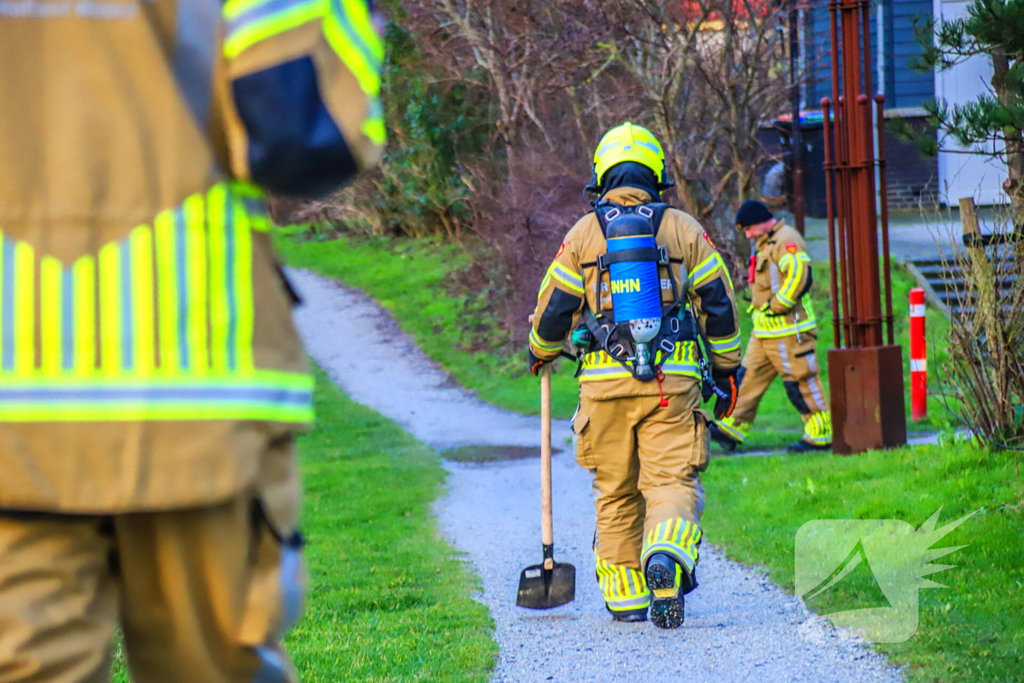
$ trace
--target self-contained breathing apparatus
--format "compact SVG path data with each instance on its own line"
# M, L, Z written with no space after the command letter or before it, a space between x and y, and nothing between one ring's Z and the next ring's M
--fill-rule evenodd
M594 210L609 249L593 263L583 264L583 268L594 267L598 269L596 300L597 311L592 310L588 299L581 321L573 333L572 342L577 351L579 365L576 376L582 371L584 355L595 350L602 350L640 381L649 381L659 378L662 363L672 357L678 342L707 342L676 277L673 266L682 264L682 260L670 258L666 247L658 247L655 240L663 216L669 205L662 203L650 203L626 207L605 200L594 203ZM702 379L702 394L705 401L713 394L720 394L710 377L710 369L698 343L696 347ZM664 266L673 300L669 305L662 305L662 282L660 270ZM612 303L612 311L600 311L606 271Z

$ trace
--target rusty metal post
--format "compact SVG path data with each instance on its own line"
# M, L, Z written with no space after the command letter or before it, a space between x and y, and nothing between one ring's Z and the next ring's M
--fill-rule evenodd
M790 140L791 154L790 158L792 186L792 210L794 217L794 228L803 236L805 232L805 223L803 165L803 146L802 127L800 119L799 38L799 4L794 2L788 18L790 37L790 97L792 117Z
M839 308L837 282L837 270L839 266L837 262L835 220L835 210L833 194L833 186L835 182L835 165L833 155L831 111L831 100L825 96L820 102L823 111L824 141L824 166L826 189L825 194L826 198L830 265L830 287L833 329L833 343L837 348L844 343L841 336L841 324L844 322Z
M874 98L877 109L878 166L879 172L878 186L880 215L880 225L882 240L882 252L885 304L886 342L889 346L894 344L894 334L893 327L894 323L892 297L888 221L887 194L886 155L885 149L884 94L876 94Z
M848 110L842 97L840 97L838 110L839 130L838 144L840 157L839 180L842 203L841 226L842 233L840 245L841 249L843 291L844 295L844 313L849 333L848 346L860 346L860 332L857 302L857 289L852 285L856 263L853 247L852 218L852 188L850 175L850 156L849 135L846 126Z
M828 200L834 178L835 216L829 213L830 253L835 262L832 274L834 316L841 305L845 347L840 349L839 320L834 317L835 345L828 353L833 425L833 450L843 455L906 442L906 430L901 347L893 345L892 314L884 140L883 97L875 98L879 141L877 162L881 176L876 184L875 126L873 120L869 0L830 0L833 99L821 101L826 120L834 102L834 125L826 124L826 179ZM882 226L882 265L879 273L879 218ZM884 281L885 310L883 314L880 280Z

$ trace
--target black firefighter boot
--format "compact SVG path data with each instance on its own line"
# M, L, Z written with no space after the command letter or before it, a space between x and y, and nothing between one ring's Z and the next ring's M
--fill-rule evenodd
M665 553L655 553L648 561L645 574L648 587L652 593L652 601L650 609L650 619L658 628L673 629L683 626L684 618L684 595L696 586L688 570Z
M625 611L612 611L609 607L609 612L611 612L613 621L618 622L631 623L646 622L648 618L647 611L647 607Z
M709 425L710 438L716 443L729 453L734 453L741 442L734 439L719 428L716 423L712 422Z
M801 440L787 447L787 453L802 453L828 451L831 451L831 444L821 445L812 444L805 440L801 439Z

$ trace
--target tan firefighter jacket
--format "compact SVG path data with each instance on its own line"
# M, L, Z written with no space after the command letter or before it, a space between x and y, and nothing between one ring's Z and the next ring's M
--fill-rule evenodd
M740 361L741 351L732 281L722 259L703 229L694 218L676 209L669 209L664 213L656 238L657 245L667 247L676 280L711 343L713 366L728 370L736 368ZM612 303L607 272L598 283L597 257L607 252L607 243L595 214L589 212L570 230L541 284L530 340L531 351L540 359L554 360L586 307L590 310L611 311ZM659 395L658 381L640 382L604 351L594 351L585 357L581 375L581 394L597 400L625 396ZM660 358L665 376L662 386L665 396L686 393L700 377L696 344L691 341L680 341L672 358ZM607 192L603 199L626 207L651 202L650 195L639 189L620 188ZM661 266L662 305L671 305L673 297L667 271Z
M296 0L26 0L0 3L0 509L111 513L199 505L221 500L252 486L267 444L311 421L313 379L290 316L291 302L271 249L263 189L304 197L326 193L379 156L384 134L378 99L382 46L363 0L330 3Z
M804 240L797 231L780 221L771 231L757 241L755 275L752 285L752 299L754 335L760 338L774 338L802 332L810 332L817 329L809 292L812 283L811 262ZM766 304L771 314L765 309Z

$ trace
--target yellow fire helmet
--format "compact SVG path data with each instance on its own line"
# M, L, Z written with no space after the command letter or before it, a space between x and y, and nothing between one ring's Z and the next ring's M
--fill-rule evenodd
M595 152L591 184L587 187L587 191L599 191L605 174L611 167L619 163L629 161L640 163L653 171L658 181L659 192L675 185L668 177L664 153L661 145L655 136L646 128L627 122L605 133Z

